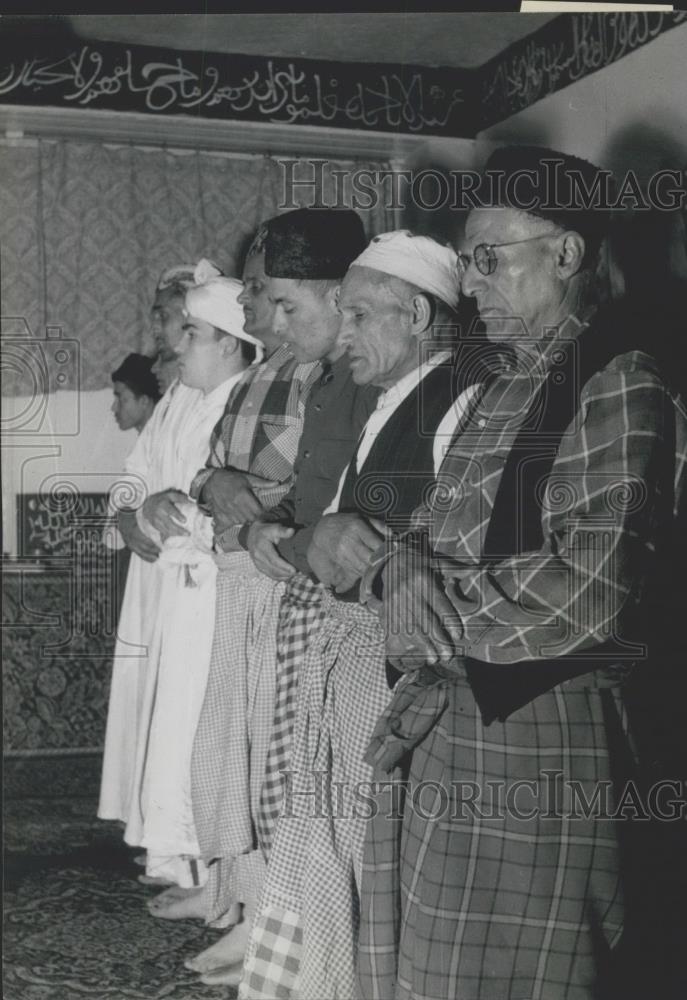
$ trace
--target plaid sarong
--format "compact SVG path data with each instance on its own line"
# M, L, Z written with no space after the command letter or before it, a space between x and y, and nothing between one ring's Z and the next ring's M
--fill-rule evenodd
M272 733L258 815L256 821L259 842L265 856L269 856L283 795L283 772L288 766L295 715L299 668L305 656L308 641L322 621L325 587L299 572L286 583L286 590L280 608L277 641L276 691Z
M277 828L264 889L245 963L240 995L245 998L283 997L293 987L293 995L306 1000L341 1000L355 996L358 917L358 893L366 819L364 808L356 809L358 790L370 779L372 770L362 759L376 722L391 696L385 677L384 637L376 616L360 605L338 601L328 591L323 595L320 628L312 635L298 681L297 713L292 746L291 774ZM299 922L303 940L294 944L294 920ZM301 952L301 962L295 987L293 965Z
M595 689L582 677L549 691L508 718L485 729L467 682L460 677L420 686L410 674L399 685L376 730L368 759L377 761L376 780L397 780L395 805L388 786L376 795L377 810L368 826L364 856L360 941L360 989L365 1000L416 1000L422 998L473 1000L588 1000L599 997L622 928L624 908L619 871L617 824L607 815L575 807L568 792L576 781L580 801L593 802L595 791L609 789L622 758L627 761L626 719L617 689Z
M210 902L208 920L216 922L234 901L253 898L261 883L265 860L255 838L254 819L257 813L273 717L277 618L284 587L258 572L246 552L230 554L232 570L217 573L217 617L208 685L193 748L192 767L192 791L194 818L203 859L209 864L208 895Z

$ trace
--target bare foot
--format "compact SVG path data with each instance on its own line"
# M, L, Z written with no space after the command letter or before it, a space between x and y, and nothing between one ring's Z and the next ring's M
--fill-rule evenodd
M203 887L196 887L188 889L183 889L178 886L172 886L152 899L148 901L147 905L150 912L155 917L174 920L185 919L204 919L206 914L206 904L203 893Z
M216 962L220 960L222 956L215 953L213 949L223 941L233 929L241 920L242 904L235 903L224 915L227 922L224 928L225 932L222 937L211 946L195 956L184 960L184 966L189 970L198 973L202 973L215 968ZM209 955L209 960L205 957Z
M134 863L139 866L145 868L147 860L146 853L142 853L134 857Z
M204 976L211 974L224 972L237 965L242 966L244 956L248 945L252 921L244 916L243 920L232 928L212 945L194 957L184 962L185 967ZM222 979L217 982L226 982ZM204 977L202 981L207 982Z
M242 978L243 968L243 962L241 961L231 966L221 967L214 971L204 974L200 976L200 982L206 985L224 985L237 986L240 982Z

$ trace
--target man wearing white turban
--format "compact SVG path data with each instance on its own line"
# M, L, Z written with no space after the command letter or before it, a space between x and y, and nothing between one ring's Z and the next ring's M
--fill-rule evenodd
M238 299L243 287L239 280L223 277L210 262L202 260L194 270L194 285L187 291L181 337L176 346L180 384L160 402L154 461L145 483L148 495L136 514L139 527L161 550L155 568L158 577L159 597L148 642L146 676L135 741L135 765L125 835L126 842L146 848L146 877L188 888L202 884L206 876L199 853L190 800L190 752L206 683L214 624L216 567L212 555L212 522L187 495L200 456L208 449L211 432L221 416L230 393L253 358L258 341L243 332L244 315Z

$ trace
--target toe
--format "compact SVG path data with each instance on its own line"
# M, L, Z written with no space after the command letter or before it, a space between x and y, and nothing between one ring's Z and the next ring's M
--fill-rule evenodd
M234 986L238 985L242 977L242 963L240 962L233 965L222 967L212 972L205 973L199 977L202 984L209 985L229 985Z

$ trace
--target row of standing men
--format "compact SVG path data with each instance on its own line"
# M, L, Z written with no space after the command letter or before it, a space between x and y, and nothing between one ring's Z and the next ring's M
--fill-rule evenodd
M636 743L658 726L645 695L648 665L668 677L679 591L676 587L687 431L684 407L645 339L620 326L595 299L594 270L603 231L592 212L528 209L503 201L469 213L463 253L403 230L367 239L355 212L304 208L264 222L249 251L240 283L205 262L163 274L153 309L179 372L141 434L126 469L142 486L140 502L120 514L120 529L133 553L118 632L99 816L126 822L126 841L146 848L146 880L170 886L148 903L154 917L199 918L225 931L214 946L187 962L207 983L238 984L241 998L506 1000L520 997L568 1000L615 996L632 885L634 828L618 810L628 787L637 795L646 784ZM541 168L541 152L500 152L492 169ZM606 810L574 809L575 801L593 802L601 787L609 791ZM466 323L465 296L476 298L481 324Z

